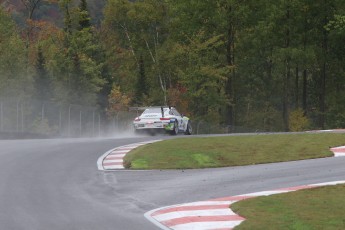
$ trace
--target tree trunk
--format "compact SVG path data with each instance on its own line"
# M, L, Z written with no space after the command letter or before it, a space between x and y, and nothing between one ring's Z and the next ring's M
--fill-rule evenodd
M283 94L283 115L284 127L284 131L288 132L289 130L289 90L290 72L290 58L287 58L286 61L286 68L284 80L284 84L283 89L284 87Z
M307 78L307 72L306 61L304 60L303 80L302 87L302 105L304 113L305 116L307 113L307 83L308 85ZM304 23L304 27L303 44L303 48L304 52L306 52L307 42L307 26L308 22L306 14L306 12L305 11Z
M320 91L320 106L319 110L320 110L319 122L319 126L322 130L323 129L326 127L324 126L325 120L325 107L326 87L326 60L325 60L322 65L321 74Z
M299 108L299 69L297 65L295 75L295 107L296 109Z
M233 132L234 130L234 99L234 88L233 83L234 71L232 71L228 76L225 88L227 97L228 97L229 103L227 104L226 111L226 122L229 127L230 127L229 132ZM232 12L232 8L230 5L228 15L229 13L229 21L227 34L226 53L227 62L228 66L233 66L234 64L234 40L235 32L233 23Z
M302 103L303 109L305 116L307 113L307 70L304 70L303 73L303 90Z
M326 30L323 31L322 51L323 56L322 59L320 88L320 98L319 96L320 102L320 106L319 111L320 109L319 123L319 127L322 129L326 128L325 127L325 118L326 106L325 102L326 98L326 89L327 69L327 60L328 40L328 35ZM327 17L325 17L325 24L327 21Z
M283 117L284 127L284 131L288 132L289 130L289 92L290 72L290 64L291 58L288 56L285 61L285 70L283 86ZM285 42L285 48L288 49L290 48L290 30L289 26L290 14L290 10L288 5L286 15L287 23L288 25L285 33L286 37Z

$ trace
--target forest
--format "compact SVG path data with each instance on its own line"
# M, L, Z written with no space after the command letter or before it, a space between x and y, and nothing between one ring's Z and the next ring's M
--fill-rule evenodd
M260 1L244 0L117 0L97 1L75 0L14 0L0 2L0 99L7 98L44 100L49 102L96 107L100 110L103 117L110 120L120 112L124 112L133 106L151 106L172 105L194 120L225 127L228 132L236 132L242 127L265 132L272 131L294 131L345 128L345 0L264 0Z

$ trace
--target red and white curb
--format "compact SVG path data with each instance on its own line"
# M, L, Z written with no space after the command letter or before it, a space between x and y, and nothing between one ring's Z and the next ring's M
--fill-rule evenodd
M157 142L162 140L153 140L151 141L141 142L123 146L118 147L110 150L105 153L100 157L98 158L97 165L99 171L107 170L124 169L123 163L123 159L126 154L132 150L140 146Z
M344 157L345 155L345 146L341 146L339 147L335 147L330 149L334 154L335 157Z
M308 132L318 133L321 132L319 133L326 132L345 132L345 129L331 129L327 130L315 130L305 131Z
M273 190L228 197L209 200L207 201L195 202L171 206L161 208L150 211L145 214L145 217L158 227L165 230L230 230L245 220L244 218L238 215L231 210L231 205L236 202L243 200L260 196L265 196L284 193L323 186L342 184L345 184L345 181L336 181L334 182L330 182L293 187L282 189Z

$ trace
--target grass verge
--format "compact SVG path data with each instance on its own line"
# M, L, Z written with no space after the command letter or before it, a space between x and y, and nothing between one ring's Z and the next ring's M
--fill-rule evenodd
M345 189L345 185L336 185L309 189L283 194L267 196L268 197L259 197L241 201L232 205L231 209L247 219L234 229L238 230L257 229L274 230L278 229L283 230L293 229L300 230L336 230L345 229L345 200L343 196Z
M345 134L341 133L321 133L315 134L305 133L303 134L284 134L233 136L196 138L181 138L163 141L143 146L132 151L125 156L124 162L125 168L138 169L188 169L247 165L278 162L317 158L328 157L334 155L328 148L338 146L345 145Z

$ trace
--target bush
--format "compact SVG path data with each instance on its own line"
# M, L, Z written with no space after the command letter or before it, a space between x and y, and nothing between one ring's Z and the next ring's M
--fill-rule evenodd
M306 130L309 126L309 119L304 115L304 111L302 109L298 108L290 113L289 120L289 130L292 131L302 131Z

